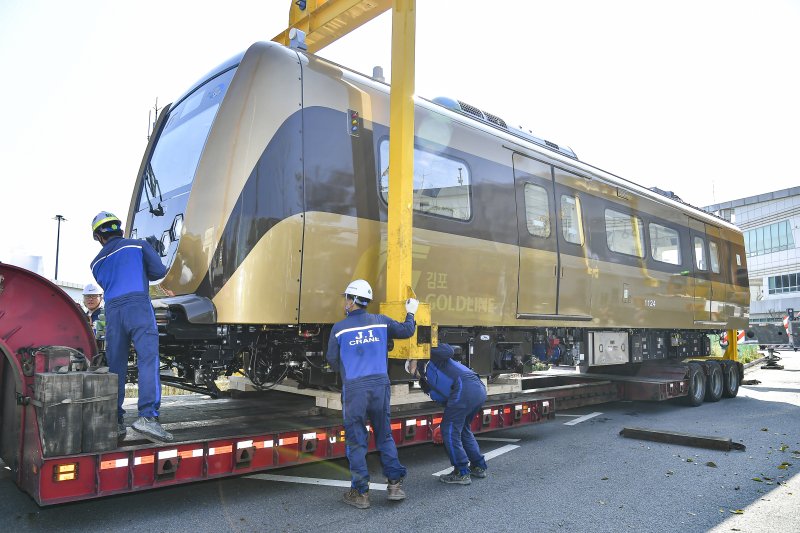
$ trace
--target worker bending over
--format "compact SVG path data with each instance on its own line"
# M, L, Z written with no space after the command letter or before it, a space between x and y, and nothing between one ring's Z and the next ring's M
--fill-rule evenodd
M121 221L114 215L108 212L100 212L92 222L93 237L104 247L91 264L92 275L105 291L106 337L106 357L110 371L118 375L118 436L124 438L126 431L123 405L129 353L132 340L137 356L139 393L138 408L139 418L132 424L132 428L150 440L169 442L174 437L162 428L158 420L161 396L158 332L149 293L149 282L164 278L167 270L151 245L143 240L124 239Z
M471 484L471 477L485 478L487 465L471 429L471 422L486 400L486 388L478 375L472 370L453 359L454 351L453 347L446 343L431 349L430 361L420 361L421 365L416 368L422 389L435 401L445 406L440 429L444 445L453 468L453 472L439 476L440 482L466 485Z
M351 488L344 496L345 503L362 509L369 508L369 474L366 461L369 435L366 426L368 418L372 426L384 474L388 478L387 499L395 501L403 500L406 496L402 486L407 470L399 461L396 446L391 433L390 412L390 383L387 370L388 340L394 338L402 339L412 337L416 326L414 318L418 305L418 300L410 299L406 302L407 315L403 324L384 315L367 313L366 308L373 297L372 289L366 280L356 280L349 284L344 293L344 310L347 317L334 325L328 343L326 358L332 368L340 372L342 381L342 410L346 440L346 451L351 473Z

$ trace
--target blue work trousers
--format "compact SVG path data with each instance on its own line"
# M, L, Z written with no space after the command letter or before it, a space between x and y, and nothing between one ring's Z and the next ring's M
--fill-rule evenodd
M369 434L366 428L368 418L371 424L374 432L376 446L379 452L384 475L390 480L399 479L406 476L406 469L399 461L396 446L391 433L390 410L390 385L386 384L360 388L349 388L345 386L342 393L343 416L346 438L346 454L349 462L351 474L351 487L364 494L369 488L369 474L366 461Z
M106 357L110 371L118 375L118 418L121 422L125 412L122 406L125 395L125 387L131 340L133 343L137 357L139 394L138 407L139 416L150 417L158 417L161 397L158 333L152 305L148 296L143 294L131 294L114 299L106 305Z
M448 399L443 415L441 426L441 431L443 442L452 465L462 475L468 473L470 465L486 469L486 463L471 429L471 423L486 399L486 388L476 375L474 378L463 378L457 382L456 388Z

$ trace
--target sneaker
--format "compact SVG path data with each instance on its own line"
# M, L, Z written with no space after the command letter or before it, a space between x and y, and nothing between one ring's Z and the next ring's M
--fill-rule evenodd
M458 471L454 469L451 473L441 475L438 479L442 482L450 484L456 484L467 485L471 484L471 478L469 473L461 475Z
M127 428L124 422L118 422L118 440L123 440L126 438L127 432Z
M404 477L396 480L389 480L387 486L387 499L391 501L399 501L405 499L406 495L403 489L403 481Z
M369 496L368 491L364 493L359 493L358 489L353 488L344 494L343 501L348 504L357 508L362 509L366 509L370 507Z
M140 417L132 424L132 428L150 440L158 442L171 442L173 439L173 435L163 429L161 425L155 417Z
M471 477L480 478L486 478L487 476L486 469L478 466L473 466L471 467L470 468L470 475Z

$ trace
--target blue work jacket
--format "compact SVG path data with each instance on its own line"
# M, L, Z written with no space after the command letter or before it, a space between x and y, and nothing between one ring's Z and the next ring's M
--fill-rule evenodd
M431 348L430 361L424 362L424 366L420 372L420 384L424 391L429 394L432 400L445 405L449 402L457 403L461 398L463 392L462 381L476 381L483 386L479 376L472 370L464 365L452 359L454 352L453 348L447 344L440 344L437 348Z
M151 245L143 240L114 237L105 244L101 251L91 264L92 275L104 290L104 297L107 304L119 297L134 293L149 295L149 281L155 281L162 278L166 275L166 268Z
M353 311L343 320L334 325L328 343L326 358L331 367L341 373L343 385L349 388L360 385L368 386L389 383L387 368L388 340L408 338L413 335L416 327L413 313L408 313L404 323L398 322L384 315L367 313L363 308Z

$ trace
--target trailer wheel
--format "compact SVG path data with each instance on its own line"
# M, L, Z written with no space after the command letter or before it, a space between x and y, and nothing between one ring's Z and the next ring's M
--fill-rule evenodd
M715 361L711 361L707 363L708 370L707 383L705 395L705 400L709 402L717 402L722 398L724 385L723 386L724 379L721 365Z
M688 368L689 388L688 395L685 399L685 403L690 406L696 407L702 404L704 400L706 388L706 376L701 366L696 363L689 363Z
M723 390L723 396L727 398L732 398L737 396L740 384L739 365L735 363L726 364L724 369Z

